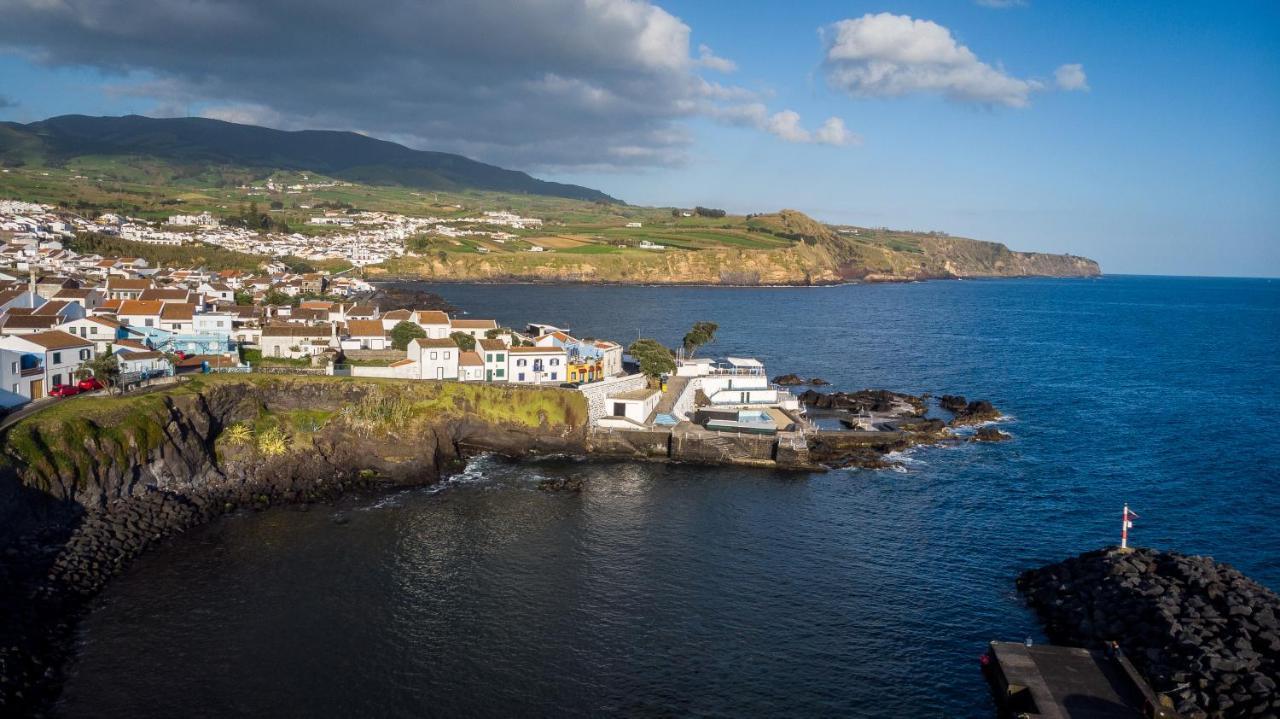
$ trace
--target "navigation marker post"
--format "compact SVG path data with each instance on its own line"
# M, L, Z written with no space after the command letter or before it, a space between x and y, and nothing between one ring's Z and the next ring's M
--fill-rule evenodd
M1127 543L1128 541L1128 530L1133 526L1132 519L1139 518L1136 513L1131 512L1127 504L1125 504L1123 509L1122 522L1122 536L1121 549L1128 549Z

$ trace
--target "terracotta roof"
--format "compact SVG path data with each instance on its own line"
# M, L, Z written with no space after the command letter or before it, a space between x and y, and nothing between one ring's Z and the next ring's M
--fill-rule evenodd
M93 341L81 338L59 330L52 330L47 332L42 332L24 336L23 339L27 340L43 347L48 350L56 350L76 347L93 346Z
M142 351L147 351L151 349L143 343L135 340L125 339L118 339L113 342L114 347L120 347Z
M17 329L48 329L62 323L62 319L54 315L50 315L8 314L0 325L4 329L8 330Z
M557 353L564 354L565 350L560 347L527 347L521 346L519 347L512 347L508 348L508 352L520 354L543 353Z
M153 285L150 279L133 279L110 277L107 283L108 290L143 290L151 288Z
M148 351L142 351L122 353L122 358L127 360L159 359L165 357L164 353L152 350Z
M16 299L23 295L25 291L17 289L0 292L0 306Z
M54 295L54 299L86 299L91 292L96 291L92 288L64 288Z
M466 366L484 366L484 360L477 352L471 351L462 351L459 356L459 365Z
M497 325L496 320L490 319L453 319L451 323L453 327L461 329L496 329Z
M415 343L424 348L451 349L456 349L457 345L452 339L446 338L433 339L423 338L417 338Z
M163 309L165 304L157 300L126 300L121 303L117 313L119 315L159 315Z
M51 300L37 308L33 314L53 316L59 315L63 310L67 308L70 303L64 300Z
M149 301L153 300L158 301L186 302L191 293L188 290L179 288L149 288L140 293L138 299L144 301Z
M418 324L435 325L447 325L451 323L447 314L441 311L418 311L416 319Z
M477 341L480 348L486 351L503 351L507 349L507 345L499 339L481 339Z
M382 319L403 320L409 320L413 318L413 314L410 310L404 309L399 309L387 312L382 315Z
M161 318L165 320L193 320L195 306L191 304L175 303L165 303L161 312Z
M307 309L330 310L334 308L335 304L331 301L317 300L307 300L300 303L300 308Z
M385 332L381 320L368 320L354 319L348 321L347 326L349 336L368 337L385 337Z

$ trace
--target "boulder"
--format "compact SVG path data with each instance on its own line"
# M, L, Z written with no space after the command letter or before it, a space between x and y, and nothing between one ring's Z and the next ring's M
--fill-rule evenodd
M806 381L802 378L795 374L785 374L773 378L772 383L783 386L796 386L805 384Z
M1013 436L994 427L982 427L977 430L971 440L975 442L996 442L1011 440Z

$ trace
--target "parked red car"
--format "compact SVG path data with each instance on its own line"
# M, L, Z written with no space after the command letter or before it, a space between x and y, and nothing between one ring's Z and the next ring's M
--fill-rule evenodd
M84 392L99 390L103 388L102 383L92 376L79 381L77 384L79 391Z
M49 392L49 396L54 397L64 398L73 396L81 392L80 388L75 385L68 384L64 384L53 387Z

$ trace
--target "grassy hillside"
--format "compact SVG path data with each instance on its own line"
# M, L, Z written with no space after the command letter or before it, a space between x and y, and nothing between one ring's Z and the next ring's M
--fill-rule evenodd
M475 190L423 190L401 185L337 181L334 176L277 168L254 169L187 157L180 161L125 155L78 155L50 165L46 147L21 131L0 124L0 156L12 165L0 169L0 197L57 204L90 216L107 209L159 221L173 213L209 212L224 218L236 218L253 205L293 231L316 235L340 230L306 224L321 209L381 211L449 219L473 217L486 210L508 210L545 221L539 230L509 230L514 237L499 241L487 236L446 237L427 233L406 241L410 255L367 270L369 276L417 277L448 281L556 281L724 284L820 284L854 280L893 281L933 278L1036 275L1091 276L1101 272L1095 262L1079 257L1010 251L1005 245L933 233L919 233L858 226L829 226L794 210L748 215L706 216L684 209L642 207L543 195ZM182 256L159 258L138 247L128 252L159 261L237 267L258 263L257 257L229 257L199 247L164 249ZM274 180L276 190L264 190L266 179ZM492 231L494 226L476 225L469 229ZM305 184L299 191L281 188Z
M208 175L211 168L223 168L232 176L241 168L258 171L280 169L315 172L358 182L443 190L475 189L565 197L594 201L614 201L603 193L588 188L538 180L522 172L508 170L447 153L421 151L351 132L323 131L283 131L202 118L94 117L67 115L25 125L6 123L0 134L0 159L11 166L20 163L59 166L80 158L133 158L161 160L172 174Z

